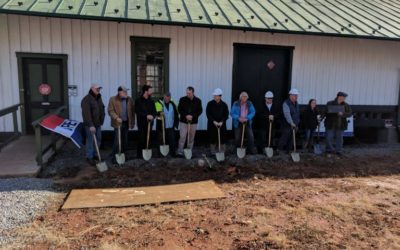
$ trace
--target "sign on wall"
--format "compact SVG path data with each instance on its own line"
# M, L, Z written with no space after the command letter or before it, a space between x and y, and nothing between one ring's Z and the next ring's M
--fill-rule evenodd
M352 116L348 118L347 119L348 126L347 130L345 130L343 135L347 137L351 137L354 136L354 117ZM326 132L324 124L325 119L323 119L320 124L320 136L325 136L325 132ZM317 130L316 131L317 133Z

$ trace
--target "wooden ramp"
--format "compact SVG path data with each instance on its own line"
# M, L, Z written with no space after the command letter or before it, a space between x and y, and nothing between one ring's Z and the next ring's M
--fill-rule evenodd
M34 136L23 136L16 140L10 143L1 150L0 155L0 177L13 177L32 176L36 176L40 170L40 166L37 165L36 159L36 153L35 140Z
M221 198L225 197L224 193L217 187L214 181L204 181L200 182L170 185L146 187L124 188L96 189L84 189L72 190L62 208L62 209L85 208L110 207L119 207L161 203L183 201L197 200Z

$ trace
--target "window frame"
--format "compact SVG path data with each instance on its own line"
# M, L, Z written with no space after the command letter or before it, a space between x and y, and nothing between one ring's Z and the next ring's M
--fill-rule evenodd
M170 38L147 37L132 36L130 37L131 45L131 93L133 97L137 97L141 93L137 91L137 64L138 66L137 59L137 55L136 44L141 43L150 43L165 46L165 57L163 65L164 91L169 91L169 62L170 58L169 54L170 46Z

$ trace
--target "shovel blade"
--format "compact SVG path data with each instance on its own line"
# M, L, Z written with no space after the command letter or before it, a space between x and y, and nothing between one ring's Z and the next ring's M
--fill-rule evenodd
M222 152L217 152L216 154L216 158L218 162L223 162L225 159L225 154Z
M314 153L317 155L323 154L322 153L321 145L319 144L315 144L314 147Z
M184 149L184 154L186 159L190 160L192 157L192 150L190 149Z
M299 153L292 152L294 153L291 153L292 160L295 162L299 162L300 161L300 157Z
M237 154L238 158L244 158L246 154L246 149L244 148L237 148Z
M160 147L160 151L163 156L167 156L169 152L169 145L161 145Z
M267 147L266 149L265 147L265 152L268 158L274 157L273 156L273 148Z
M97 170L100 172L104 172L108 170L108 167L106 163L104 162L100 162L96 164Z
M152 150L150 149L143 149L142 151L143 159L146 161L150 160L152 156Z
M116 154L115 156L116 162L120 165L124 164L125 162L125 154L123 153L119 153L121 154Z

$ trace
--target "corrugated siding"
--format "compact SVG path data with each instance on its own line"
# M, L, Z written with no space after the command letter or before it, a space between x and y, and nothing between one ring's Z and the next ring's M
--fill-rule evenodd
M300 102L305 103L311 98L316 98L320 103L324 103L333 97L339 89L350 93L349 100L350 104L387 105L397 105L400 79L400 42L387 41L335 38L253 32L154 25L65 19L0 14L0 90L2 94L0 100L0 109L19 102L18 78L16 52L59 53L68 54L68 74L69 84L78 85L79 96L69 98L71 118L81 120L80 109L80 101L93 81L104 85L103 94L105 101L116 92L116 87L121 84L130 85L131 79L130 36L166 37L171 39L170 52L170 89L175 100L184 94L186 85L193 85L196 89L196 93L203 101L203 107L211 97L212 90L216 87L223 87L225 101L231 102L232 69L233 57L233 42L295 46L293 62L292 84L301 91ZM0 129L12 130L11 120L0 119ZM206 129L206 117L203 113L200 122L200 129ZM105 128L110 128L108 117Z

